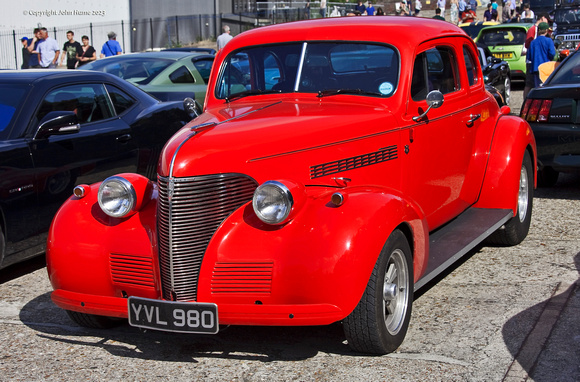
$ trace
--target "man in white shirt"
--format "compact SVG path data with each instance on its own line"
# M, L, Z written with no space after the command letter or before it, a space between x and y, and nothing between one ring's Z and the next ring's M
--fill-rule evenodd
M234 37L230 35L230 26L226 25L222 27L223 32L217 39L217 45L218 51L219 51Z
M60 54L60 50L58 44L56 40L48 36L47 29L43 27L40 30L41 39L36 49L40 55L40 66L43 68L56 68L58 63L58 59Z

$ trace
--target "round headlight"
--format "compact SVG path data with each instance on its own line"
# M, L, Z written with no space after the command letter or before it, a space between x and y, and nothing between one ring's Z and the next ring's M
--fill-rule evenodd
M290 213L293 205L293 198L289 189L282 183L275 181L267 181L258 187L254 193L253 202L253 208L259 219L268 224L279 224L283 223Z
M133 210L136 202L136 193L134 188L130 182L123 178L118 176L114 176L106 179L99 188L98 195L98 203L102 210L109 216L118 218L125 216Z

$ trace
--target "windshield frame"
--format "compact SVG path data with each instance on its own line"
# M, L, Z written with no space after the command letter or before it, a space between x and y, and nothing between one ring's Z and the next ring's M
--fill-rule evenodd
M277 93L310 93L319 94L339 90L336 94L352 94L362 96L391 97L396 93L400 83L401 65L401 56L399 50L391 44L363 41L353 41L318 40L314 41L298 41L246 46L231 52L222 62L214 89L214 97L228 101L240 98L239 94L244 93L243 97ZM380 84L382 76L375 79L378 85L360 84L356 82L366 76L380 73L388 77ZM312 71L316 68L323 74L317 75L315 71L310 75L317 80L324 79L327 83L311 84L306 82L308 70ZM269 61L276 61L278 66L272 70L266 64L270 57L264 58L269 54L275 58ZM340 72L337 67L347 67L351 64L351 70ZM342 65L338 64L340 55L342 55ZM269 78L264 74L270 69ZM250 60L255 67L250 68ZM351 86L347 86L347 76ZM290 68L289 61L295 65ZM344 62L352 62L345 66ZM366 62L368 66L359 62ZM275 78L278 82L272 83ZM235 85L237 89L232 91Z

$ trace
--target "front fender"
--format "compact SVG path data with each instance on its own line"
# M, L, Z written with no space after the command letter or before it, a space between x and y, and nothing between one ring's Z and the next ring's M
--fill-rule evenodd
M374 188L354 188L340 190L344 197L344 203L337 207L330 202L331 195L338 189L310 187L305 204L290 222L281 226L266 225L257 218L250 203L239 209L223 223L213 237L207 249L200 273L198 288L198 301L211 301L220 304L296 305L307 304L326 304L335 306L341 311L342 317L334 317L335 321L343 318L355 308L365 289L378 256L390 233L400 225L410 237L410 243L414 251L416 280L423 273L427 259L428 233L425 219L411 203L390 190Z
M520 173L525 151L528 150L535 165L537 159L535 139L532 130L527 122L516 116L502 116L498 121L491 146L484 180L478 201L476 202L475 207L482 208L505 208L513 210L514 216L517 212L517 206L519 187ZM537 179L536 168L534 164L534 187ZM505 139L509 137L514 139Z

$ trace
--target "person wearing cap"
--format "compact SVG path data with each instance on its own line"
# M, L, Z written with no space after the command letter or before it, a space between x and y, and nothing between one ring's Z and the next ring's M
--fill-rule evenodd
M116 33L112 31L108 33L108 41L103 44L100 56L101 58L113 56L122 54L122 49L118 41L116 41Z
M531 62L531 71L534 75L534 86L537 87L542 83L539 75L539 71L538 67L543 63L551 61L556 57L556 53L553 41L547 35L549 28L549 24L545 22L541 22L538 26L538 35L531 43L527 55Z
M550 20L548 13L544 13L539 15L536 22L528 31L526 35L526 39L524 44L524 48L526 52L530 47L531 42L536 38L538 30L538 25L543 22L548 24ZM523 93L524 102L528 94L535 85L535 81L534 76L531 69L531 60L530 56L526 54L526 76L525 85ZM548 33L550 32L548 29Z
M29 69L29 65L30 57L32 53L28 50L28 43L29 39L27 37L23 37L21 38L22 46L22 62L21 69Z

